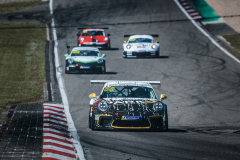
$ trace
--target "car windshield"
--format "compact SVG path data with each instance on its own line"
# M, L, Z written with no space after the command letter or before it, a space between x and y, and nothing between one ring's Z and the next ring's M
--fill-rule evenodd
M101 54L97 51L82 50L81 51L77 50L73 50L71 56L101 56Z
M83 30L82 36L105 36L105 35L104 31L94 30L85 30L84 32Z
M133 39L129 39L129 43L141 43L139 42L147 43L151 43L154 41L152 39L146 38L131 38Z
M135 98L144 98L157 99L155 94L152 88L145 87L139 86L114 86L110 87L105 87L101 96L99 97L102 98Z

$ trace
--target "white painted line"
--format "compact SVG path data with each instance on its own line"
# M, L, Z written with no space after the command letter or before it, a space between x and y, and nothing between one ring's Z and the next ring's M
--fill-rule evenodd
M48 153L44 152L42 155L43 158L49 157L53 157L60 160L77 160L74 158L68 157L57 154L52 153Z
M69 129L71 133L73 140L72 138L76 151L77 149L77 154L79 158L79 159L84 160L86 160L85 159L82 147L80 143L80 140L76 129L70 113L69 110L69 106L66 94L63 83L63 79L61 73L56 69L61 65L59 65L58 48L57 50L58 44L56 30L55 25L53 11L53 0L50 0L50 4L49 2L50 8L50 13L52 17L52 25L51 23L53 30L53 36L55 44L54 44L55 62L56 70L56 74L58 81L60 91L64 108L65 109L65 113L68 121Z
M178 1L179 0L174 0L175 2L182 11L188 18L201 32L215 45L227 55L233 59L237 62L240 63L240 60L234 56L226 50L221 46L207 33L206 32L206 31L201 28L190 16L180 4Z
M43 139L44 142L49 142L62 145L68 147L73 147L73 145L71 144L65 143L60 141L49 139Z
M47 23L46 26L47 38L48 42L50 40L49 35L49 29Z

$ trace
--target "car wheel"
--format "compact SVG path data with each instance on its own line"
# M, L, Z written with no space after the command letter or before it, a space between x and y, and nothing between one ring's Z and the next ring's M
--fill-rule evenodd
M90 111L89 112L89 118L88 125L91 130L91 122Z
M95 130L95 126L94 128L95 124L95 115L93 113L91 119L91 124L90 128L93 130Z
M163 131L168 131L168 116L167 107L165 111L166 117L165 126L165 130Z
M109 40L108 47L108 49L111 49L111 45Z
M106 66L104 62L104 71L103 69L102 74L105 74L106 72Z
M65 74L69 74L69 73L66 69L65 67Z

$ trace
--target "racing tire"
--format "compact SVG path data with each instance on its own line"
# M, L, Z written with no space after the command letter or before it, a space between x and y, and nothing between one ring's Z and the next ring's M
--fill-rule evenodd
M88 126L91 130L91 122L90 111L89 112L89 117Z
M95 124L95 115L92 114L90 126L91 130L95 130L95 126L94 128Z
M65 67L65 74L69 74L69 73L66 69Z
M165 111L166 113L165 112L166 116L166 120L165 125L165 131L164 129L165 132L168 131L168 117L167 106Z
M104 71L102 71L102 74L106 74L106 66L104 62Z
M110 40L107 47L108 51L109 50L111 49L111 45Z

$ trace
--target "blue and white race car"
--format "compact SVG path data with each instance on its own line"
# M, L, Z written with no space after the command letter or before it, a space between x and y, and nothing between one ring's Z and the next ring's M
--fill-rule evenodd
M154 43L153 35L133 35L129 37L128 41L124 41L123 46L123 56L124 58L131 57L159 57L159 53L160 47L159 41L157 41ZM123 37L127 37L127 35L126 35Z

